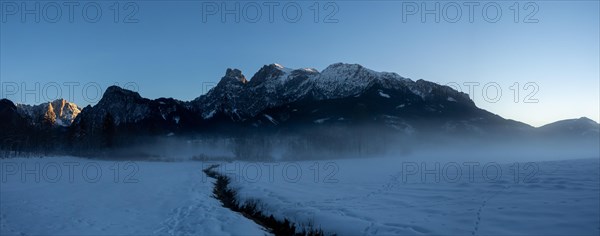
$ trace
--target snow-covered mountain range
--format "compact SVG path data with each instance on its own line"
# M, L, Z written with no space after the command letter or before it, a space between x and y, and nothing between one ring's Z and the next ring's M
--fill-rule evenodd
M395 73L373 71L357 64L349 64L337 63L329 66L321 72L311 68L292 69L276 64L265 65L248 81L240 71L235 69L228 69L225 75L214 89L210 90L207 94L199 97L190 103L191 108L202 113L203 118L209 119L218 114L222 114L236 121L242 121L254 117L261 112L267 109L302 100L310 100L317 101L348 98L359 96L367 92L375 86L382 90L377 93L383 98L390 98L383 90L401 91L405 96L399 99L413 98L423 101L433 101L441 93L445 93L444 100L460 103L468 106L475 107L474 103L469 99L467 94L461 93L450 88L422 80L415 81L402 77Z
M542 131L553 134L573 133L582 132L586 135L598 136L598 123L588 120L581 122L575 121L535 128L520 122L506 119L477 107L467 94L455 90L450 87L423 80L414 81L394 73L374 71L357 64L335 63L321 71L311 68L290 69L278 64L265 65L249 79L239 69L228 69L217 85L208 92L191 101L181 101L171 98L147 99L134 92L115 86L109 87L95 106L88 106L81 110L74 104L62 99L35 106L17 104L15 108L17 115L12 114L1 119L21 117L34 124L47 120L60 127L69 127L70 131L91 133L102 128L108 116L118 129L134 134L138 133L162 135L167 134L232 131L237 133L240 129L254 129L278 131L285 130L289 131L299 127L317 127L369 125L380 126L389 131L407 135L429 132L449 134L485 135L504 134L520 134ZM10 111L10 101L4 101L6 112Z
M313 68L292 69L276 64L265 65L248 80L239 69L228 69L217 85L207 93L189 102L163 98L154 100L143 98L137 93L114 86L108 88L98 104L84 108L81 115L75 119L74 125L99 127L104 117L109 114L113 117L116 124L126 126L131 130L145 131L152 130L165 133L210 129L217 124L223 124L227 126L288 128L300 125L306 125L374 123L388 126L405 133L413 133L422 129L461 132L466 130L470 132L489 133L497 132L499 128L526 129L531 127L525 124L505 119L476 107L466 94L438 84L422 80L414 81L394 73L373 71L357 64L335 63L320 72Z

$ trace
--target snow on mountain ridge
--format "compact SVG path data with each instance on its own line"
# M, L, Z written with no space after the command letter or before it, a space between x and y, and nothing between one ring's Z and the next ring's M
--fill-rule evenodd
M378 83L385 88L394 89L407 85L414 82L395 73L387 72L377 72L357 64L336 63L329 66L320 73L319 75L312 78L315 88L324 99L338 98L350 96L361 93L363 91L373 84Z
M423 99L430 99L433 90L447 92L459 101L469 100L467 96L451 89L437 84L420 80L416 82L392 72L378 72L364 67L358 64L334 63L320 72L313 68L293 69L276 63L265 65L255 73L248 82L239 69L228 69L225 75L216 86L206 94L195 99L191 106L206 118L212 118L216 113L221 112L235 120L243 120L248 117L253 117L264 109L296 101L305 98L321 100L342 98L359 95L376 85L382 89L407 91L419 96Z
M293 71L293 69L285 67L280 64L276 63L273 64L273 65L280 70L282 70L284 72L288 73L292 71Z
M47 119L53 123L53 125L64 126L70 126L74 120L79 114L81 110L77 105L68 101L64 99L58 99L51 102L44 103L37 105L16 104L17 110L21 114L29 118L35 123L40 123L43 119Z

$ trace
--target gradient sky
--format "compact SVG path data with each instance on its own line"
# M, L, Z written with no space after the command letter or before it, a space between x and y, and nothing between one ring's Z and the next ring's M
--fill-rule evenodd
M479 107L508 118L538 126L558 120L585 116L600 121L600 77L599 18L600 6L598 1L537 1L538 10L534 17L539 23L523 23L524 19L534 8L523 9L527 2L520 2L519 22L514 23L514 12L509 9L516 1L496 1L502 9L502 15L496 23L488 23L482 15L483 2L475 8L473 22L469 22L468 9L463 2L427 1L425 6L431 8L440 2L440 9L449 3L458 3L462 11L460 21L453 23L442 20L437 24L433 15L428 15L425 23L421 22L421 15L403 15L403 7L410 1L337 1L336 23L324 23L323 19L333 8L324 9L326 2L320 2L319 22L314 23L313 1L296 1L302 9L302 15L297 23L287 22L282 16L283 3L275 8L273 22L269 22L268 7L263 5L261 18L255 23L246 21L242 15L239 23L229 14L223 23L219 12L215 15L204 15L201 1L137 1L138 10L134 17L138 23L123 23L123 18L134 8L124 9L126 2L120 2L119 23L114 23L113 1L96 1L103 11L98 23L88 23L82 16L82 5L75 7L73 22L69 22L66 5L62 7L63 14L56 24L43 19L36 23L33 15L26 15L26 22L21 22L21 12L8 15L6 1L2 0L0 31L0 67L1 97L20 103L40 103L56 97L56 84L60 85L62 97L72 100L82 107L98 101L97 84L102 90L113 84L126 85L139 91L142 96L150 98L171 97L183 100L191 100L204 93L223 76L226 68L240 68L249 79L263 64L278 63L291 68L312 67L321 70L335 62L358 63L377 71L391 71L414 80L423 79L443 84L460 84L463 92L469 92L464 82L479 82L471 96ZM496 103L485 101L483 86L493 82L500 86L502 95ZM525 96L533 92L534 86L524 87L527 82L536 83L538 90L532 98L538 103L524 103ZM248 17L253 18L255 13L249 4L265 2L238 1L241 7L248 6ZM514 102L514 92L510 86L519 82L519 102ZM63 83L80 82L71 95ZM40 8L46 7L50 19L56 11L43 0ZM495 98L494 87L488 90L488 98ZM448 6L448 14L454 16L454 9ZM290 18L294 17L294 8L289 8ZM493 9L488 12L491 19L495 17ZM227 6L233 8L235 1L229 1ZM29 8L34 8L34 2L27 2ZM16 83L19 91L11 91ZM26 94L25 89L35 90Z

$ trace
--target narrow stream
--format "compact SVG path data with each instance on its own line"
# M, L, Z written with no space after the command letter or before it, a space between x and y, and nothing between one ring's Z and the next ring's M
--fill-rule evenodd
M291 222L286 218L282 221L275 219L273 215L267 216L256 207L260 204L256 201L240 204L236 198L236 191L229 188L230 178L217 172L214 169L220 165L213 165L203 170L203 171L207 176L216 180L213 190L213 196L221 202L223 206L233 211L241 214L245 217L253 221L264 228L268 232L278 236L281 235L314 235L316 236L325 235L323 231L319 229L312 229L312 227L304 228L297 232L296 229L296 224Z

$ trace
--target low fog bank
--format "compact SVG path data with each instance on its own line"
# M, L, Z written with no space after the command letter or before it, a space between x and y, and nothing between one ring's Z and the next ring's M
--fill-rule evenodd
M380 157L391 158L401 158L409 160L466 161L491 161L501 163L520 161L536 161L593 158L600 158L600 140L596 138L564 138L533 136L473 136L428 134L424 135L399 135L378 130L364 130L352 133L332 130L326 132L320 131L308 132L304 134L249 134L233 136L200 135L190 136L172 136L145 138L144 142L126 147L113 148L99 152L96 158L141 159L163 161L187 161L191 160L202 161L231 161L235 160L254 161L291 161Z
M208 160L281 161L290 161L381 157L423 160L464 160L504 162L600 158L600 135L550 134L529 131L517 132L500 129L485 131L464 129L459 131L415 130L404 127L365 124L367 125L334 125L245 128L229 128L222 132L208 131L201 133L171 133L142 135L138 132L128 132L90 133L83 137L44 143L35 142L35 148L30 148L26 145L0 145L0 157L67 155L103 159L168 161Z
M480 161L504 163L546 161L595 158L600 158L600 146L598 141L586 141L566 139L515 139L513 140L497 140L492 142L480 141L464 141L458 140L453 142L449 142L437 148L427 148L424 144L421 149L415 150L407 159L413 159L439 161Z

